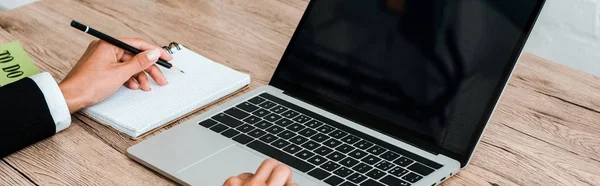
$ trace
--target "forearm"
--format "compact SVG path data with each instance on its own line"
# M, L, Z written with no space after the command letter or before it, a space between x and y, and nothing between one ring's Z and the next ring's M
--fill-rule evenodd
M8 155L34 143L44 139L68 127L71 121L68 109L55 81L48 73L42 73L31 78L26 78L0 88L0 101L1 105L0 114L0 158Z

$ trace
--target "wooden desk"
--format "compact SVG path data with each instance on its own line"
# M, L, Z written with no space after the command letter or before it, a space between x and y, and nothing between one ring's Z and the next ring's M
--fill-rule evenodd
M0 14L0 44L18 39L41 69L49 72L60 82L94 38L69 27L70 20L75 19L111 34L123 37L139 37L160 44L177 41L211 59L252 75L251 89L266 84L275 68L307 4L307 0L168 0L145 1L123 0L44 0L39 2ZM486 132L474 155L471 164L456 176L448 180L444 185L598 185L600 181L600 78L527 54L522 58ZM94 122L79 114L74 114L71 126L66 130L50 138L0 160L0 185L45 185L54 184L83 185L170 185L175 184L124 156L128 147L138 142Z

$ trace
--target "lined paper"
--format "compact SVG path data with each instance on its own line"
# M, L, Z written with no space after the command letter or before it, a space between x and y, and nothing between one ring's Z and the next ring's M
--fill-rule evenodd
M170 62L185 72L185 74L159 67L169 82L166 86L160 86L151 80L152 89L149 93L141 90L131 90L123 86L117 92L107 99L93 106L86 108L82 112L87 115L102 123L110 126L134 138L208 104L217 100L242 88L250 83L250 76L227 67L202 56L182 46L180 51L174 50L173 58Z

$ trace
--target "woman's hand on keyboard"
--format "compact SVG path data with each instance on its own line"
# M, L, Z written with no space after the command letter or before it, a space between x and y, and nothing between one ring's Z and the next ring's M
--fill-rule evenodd
M233 176L226 180L223 186L299 186L296 184L291 182L292 173L291 169L287 166L278 162L277 160L273 159L266 159L260 166L257 170L255 174L249 173L244 173L237 176Z

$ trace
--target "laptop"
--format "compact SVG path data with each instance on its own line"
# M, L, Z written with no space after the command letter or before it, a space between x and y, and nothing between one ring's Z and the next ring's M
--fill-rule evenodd
M293 168L293 181L303 186L320 185L357 185L366 186L389 185L438 185L467 166L472 155L516 64L525 42L543 5L544 0L469 0L447 1L397 0L311 0L268 85L255 89L129 148L128 155L142 164L184 185L222 185L227 178L245 172L254 172L263 160L271 157Z

